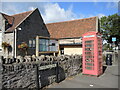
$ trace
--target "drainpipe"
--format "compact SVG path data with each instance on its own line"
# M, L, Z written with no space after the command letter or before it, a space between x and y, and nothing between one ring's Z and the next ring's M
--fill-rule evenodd
M14 36L13 39L14 40L13 43L13 59L15 55L15 31L13 31Z
M17 36L16 38L17 34L17 29L15 29L15 57L16 59L16 54L17 50L16 48L16 44Z
M15 29L14 32L14 42L13 47L14 49L13 54L13 58L16 58L16 35L17 29Z

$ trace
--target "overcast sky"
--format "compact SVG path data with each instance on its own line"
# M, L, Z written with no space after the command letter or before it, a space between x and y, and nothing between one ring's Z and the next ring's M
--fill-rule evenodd
M1 3L2 9L1 7L0 12L6 13L6 14L10 15L19 13L32 10L36 8L38 8L46 24L47 23L56 22L70 20L85 18L96 16L100 16L99 17L111 15L117 13L118 13L118 3L116 2L48 2L50 3L46 2L17 2L15 3L11 2L7 3L9 2L3 2L5 3Z

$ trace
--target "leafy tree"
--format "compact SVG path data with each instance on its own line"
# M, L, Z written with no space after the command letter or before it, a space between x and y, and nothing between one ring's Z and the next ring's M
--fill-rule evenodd
M118 40L115 42L117 46L119 41L120 43L120 16L117 14L112 14L114 15L104 16L100 19L100 30L103 35L103 39L107 41L107 43L112 43L112 37L116 37L117 39Z

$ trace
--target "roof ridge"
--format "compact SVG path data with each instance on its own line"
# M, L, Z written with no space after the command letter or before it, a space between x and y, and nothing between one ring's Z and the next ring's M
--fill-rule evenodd
M34 11L35 10L30 10L32 11L28 11L16 14L10 15L13 16L13 17L17 15L23 14Z
M1 13L4 18L8 20L7 21L10 23L8 24L13 24L14 17L3 13Z
M92 17L79 19L76 19L67 21L55 22L51 23L47 23L46 25L51 24L61 23L66 22L70 22L74 21L83 20L94 18L98 17L96 16Z
M14 26L14 30L16 28L28 17L34 12L37 8L36 9L29 11L17 14L11 16L15 17L26 13L28 14L18 23L18 24ZM13 29L12 27L10 28L5 32L11 32L10 29L12 28Z
M32 10L31 12L29 11L30 12L27 16L26 14L26 18L25 16L24 19L17 25L14 27L16 28L29 16L33 13L36 9Z
M10 17L14 17L5 13L0 13L2 14Z

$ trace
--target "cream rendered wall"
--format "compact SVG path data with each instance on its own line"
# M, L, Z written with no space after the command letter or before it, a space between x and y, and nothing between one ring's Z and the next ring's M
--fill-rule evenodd
M72 55L77 54L81 55L82 53L82 47L78 46L68 46L64 47L64 54L65 54L69 55L74 54Z
M3 32L5 31L5 20L1 13L0 14L0 29L1 37L0 35L1 40L0 38L1 43L0 44L3 42L4 34ZM3 54L3 49L1 48L0 53L1 57Z
M7 49L5 52L3 49L3 56L6 57L13 57L14 44L14 33L8 33L4 34L3 42L4 41L10 44L11 45L11 49L8 54Z
M59 44L69 44L78 43L82 43L82 41L79 37L79 39L63 39L59 40Z

